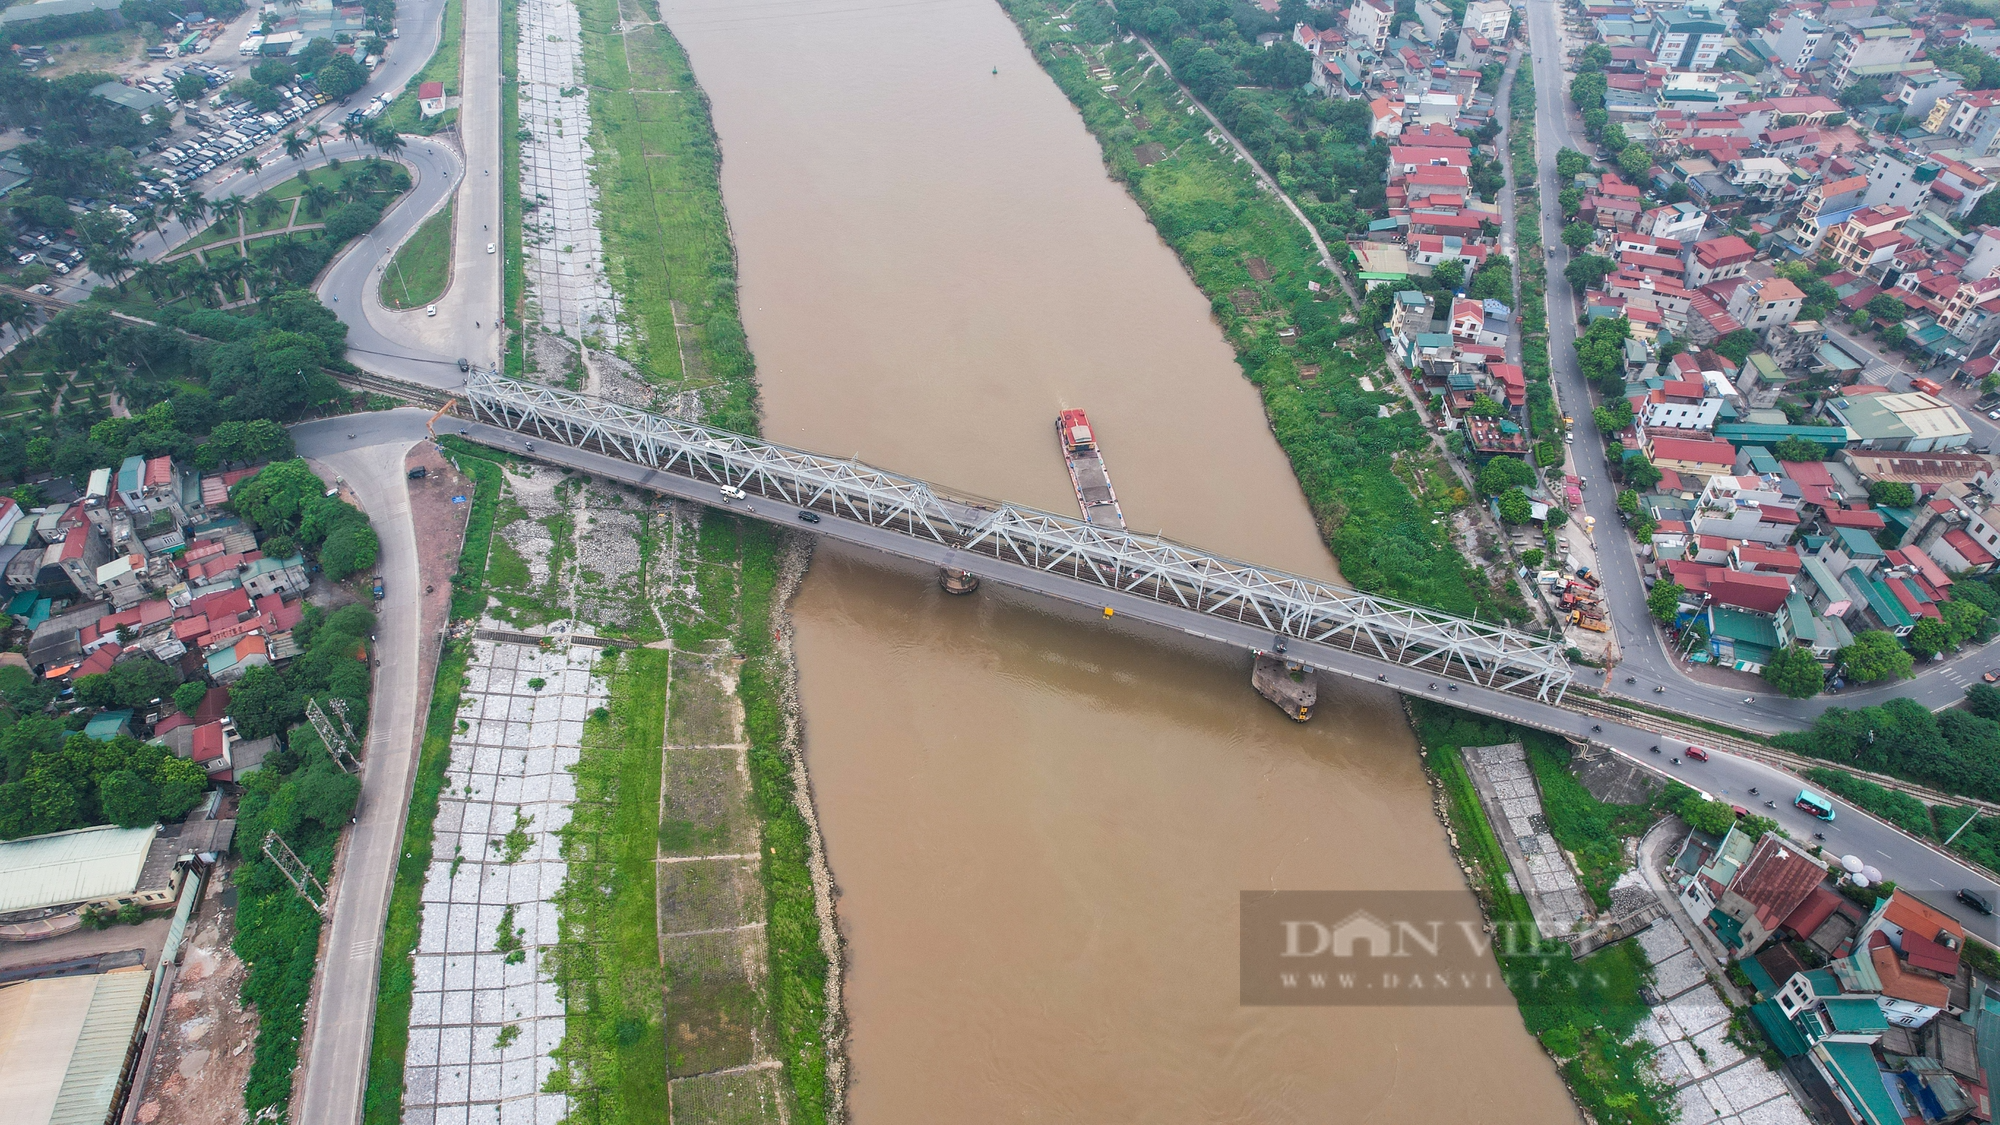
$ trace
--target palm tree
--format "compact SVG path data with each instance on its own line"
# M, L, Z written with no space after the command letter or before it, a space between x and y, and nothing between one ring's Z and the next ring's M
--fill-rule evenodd
M344 121L340 127L340 133L343 139L352 142L359 143L365 140L371 127L366 122Z
M339 198L334 189L322 182L315 182L302 193L305 209L310 216L318 218Z
M324 144L331 134L316 122L306 127L303 132L304 139L318 146L320 154L324 155Z
M211 206L208 200L198 191L188 191L178 194L172 203L176 216L191 233L211 212Z
M252 211L259 226L266 226L285 206L277 199L268 194L257 197L252 207Z
M218 222L230 224L236 228L233 233L239 235L243 232L237 220L244 214L248 204L240 195L232 194L213 204L213 210Z
M393 157L406 147L406 143L403 138L390 127L385 125L378 132L377 136L371 142L380 150L387 155Z
M253 155L244 157L241 163L242 169L247 173L255 173L261 166L257 158Z
M289 131L282 136L283 148L286 155L296 161L300 159L310 146L310 142L301 136L295 131Z

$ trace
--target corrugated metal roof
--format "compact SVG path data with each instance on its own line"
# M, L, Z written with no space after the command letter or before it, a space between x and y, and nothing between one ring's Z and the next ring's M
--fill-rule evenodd
M146 1002L151 975L141 967L133 967L96 976L97 988L92 996L54 1108L48 1120L49 1125L100 1125L107 1120L127 1058L135 1042L138 1021Z
M36 979L0 987L0 1087L8 1093L6 1121L36 1125L101 1125L106 1119L155 974L136 966L99 975Z
M0 914L129 893L136 889L156 828L98 827L26 838L0 843Z

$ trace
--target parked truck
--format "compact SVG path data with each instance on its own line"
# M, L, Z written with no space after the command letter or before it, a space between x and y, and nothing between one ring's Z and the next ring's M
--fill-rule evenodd
M385 595L384 581L381 575L375 575L373 585L373 598L378 601L382 600Z

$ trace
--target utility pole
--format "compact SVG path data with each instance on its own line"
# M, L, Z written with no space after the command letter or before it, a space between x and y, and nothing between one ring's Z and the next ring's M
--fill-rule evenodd
M293 886L296 893L324 918L329 916L327 905L329 897L326 890L312 870L304 864L274 830L268 830L262 844L262 850Z
M315 698L310 698L306 706L306 715L330 756L348 774L358 774L360 767L349 746L349 741L353 736L346 719L343 701L336 699L332 701L346 732L346 739L335 732L331 723Z

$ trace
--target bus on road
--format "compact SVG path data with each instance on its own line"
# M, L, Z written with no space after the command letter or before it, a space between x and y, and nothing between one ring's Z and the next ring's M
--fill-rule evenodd
M1835 809L1827 799L1807 790L1802 790L1794 802L1795 807L1804 810L1822 820L1830 822L1835 819Z

